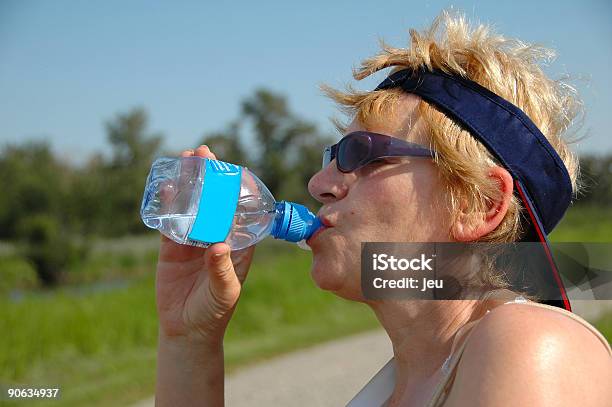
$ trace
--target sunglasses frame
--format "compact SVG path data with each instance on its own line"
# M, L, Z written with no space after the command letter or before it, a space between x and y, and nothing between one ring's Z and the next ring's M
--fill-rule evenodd
M419 157L434 158L434 152L428 148L424 146L394 137L372 132L362 131L356 131L346 135L337 143L324 149L323 156L322 168L325 168L329 163L335 159L337 168L340 172L349 173L354 171L380 158L393 157ZM354 168L347 166L344 158L338 156L338 152L342 150L343 144L357 137L367 139L368 152L366 157L359 160Z

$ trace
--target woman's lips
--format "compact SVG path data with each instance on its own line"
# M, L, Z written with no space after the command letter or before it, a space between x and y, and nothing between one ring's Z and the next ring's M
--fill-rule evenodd
M325 216L320 217L320 218L322 225L320 228L315 231L315 232L306 242L308 245L321 233L327 229L328 229L334 226L333 225Z
M330 220L325 216L323 216L319 219L321 219L321 223L326 227L332 227L334 226Z
M332 228L334 225L326 215L322 215L324 216L319 216L320 221L321 219L322 226L318 229L315 232L310 238L306 240L306 244L310 245L310 242L314 240L318 235L327 229Z
M311 242L321 233L325 230L330 228L324 225L315 231L315 232L308 240L307 238L306 242L309 246Z

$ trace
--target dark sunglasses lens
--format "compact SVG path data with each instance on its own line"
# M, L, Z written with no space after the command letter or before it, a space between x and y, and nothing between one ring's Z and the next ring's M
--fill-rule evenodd
M370 138L366 136L352 136L344 139L338 146L337 161L339 168L344 171L352 171L358 168L361 163L366 161L370 154L371 142Z

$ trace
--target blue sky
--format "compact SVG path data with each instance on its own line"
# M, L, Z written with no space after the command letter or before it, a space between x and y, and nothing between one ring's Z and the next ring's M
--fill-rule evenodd
M579 1L514 1L510 2L476 1L332 1L204 2L110 1L101 2L0 0L0 145L31 139L49 139L58 155L78 163L94 151L108 151L103 122L135 106L143 106L149 111L151 129L165 133L166 148L177 150L193 147L206 132L220 129L239 112L239 101L258 87L264 86L288 95L293 111L331 131L327 118L335 113L334 106L318 91L318 84L323 82L338 86L351 81L351 67L377 51L379 37L398 47L406 45L408 27L425 27L443 8L451 6L462 10L473 20L491 23L503 34L555 48L559 58L547 69L554 77L567 73L572 75L584 101L587 114L584 129L589 136L576 147L581 152L612 153L612 139L608 132L608 118L612 113L612 82L609 71L612 66L612 3L605 0ZM357 85L366 88L374 86L379 77Z

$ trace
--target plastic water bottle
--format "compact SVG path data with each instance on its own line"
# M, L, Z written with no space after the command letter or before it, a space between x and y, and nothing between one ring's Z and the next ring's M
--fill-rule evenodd
M277 202L263 182L247 168L221 161L198 157L167 158L163 157L154 161L147 179L140 214L146 226L157 230L176 243L205 247L217 242L227 242L233 251L253 245L270 235L276 238L298 243L303 249L309 249L305 242L321 225L320 220L303 205L284 201Z

